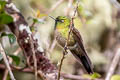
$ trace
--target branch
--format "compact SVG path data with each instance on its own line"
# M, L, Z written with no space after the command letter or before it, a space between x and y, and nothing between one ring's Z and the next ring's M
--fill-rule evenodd
M64 0L58 0L48 11L47 13L49 13L55 10Z
M61 60L59 69L58 73L58 77L57 80L61 79L60 78L60 75L61 69L65 56L68 52L67 51L67 45L69 41L70 36L73 26L73 20L77 11L78 6L78 2L77 1L77 6L76 7L73 15L70 23L70 29L69 27L68 37L65 44L63 52L63 56Z
M9 73L7 68L6 70L5 68L4 74L2 80L7 80L8 73Z
M74 75L65 73L61 73L61 76L65 79L70 79L74 80L72 79L79 80L90 80L92 79L81 77L83 76L78 75ZM13 70L16 70L29 73L33 73L34 75L34 71L30 68L25 68L23 69L19 67L11 66L12 71ZM5 66L6 65L0 64L0 69L6 69ZM47 80L56 80L52 78L47 76ZM43 76L41 71L38 71L38 75L41 76ZM103 79L93 79L96 80L105 80ZM54 74L53 73L53 75L54 75ZM44 79L43 78L43 80L44 80Z
M18 54L21 50L20 46L18 49L17 47L17 50L12 54L17 55L18 55Z
M53 40L53 41L49 49L48 48L49 52L50 53L51 53L55 47L57 42L56 41L55 36Z
M74 0L68 0L69 2L68 3L68 7L65 12L65 15L68 16L69 16L70 11L72 6L72 4Z
M112 62L109 69L106 77L105 80L110 80L110 79L114 72L117 65L118 65L120 57L120 47L119 47L116 52Z
M15 67L17 66L10 65L11 69L17 71L15 70L23 72L30 73L34 74L34 70L28 67L24 68L20 67ZM38 71L38 76L43 80L55 80L55 78L54 78L56 73L54 74L53 72L52 76L53 75L52 77L50 73L50 76L49 74L45 75L39 70ZM0 64L0 69L5 70L6 68L4 64Z
M9 3L7 4L6 5L5 10L9 15L13 17L14 22L13 22L9 24L8 25L8 26L15 36L16 36L17 40L18 43L23 52L26 59L27 65L28 66L31 68L35 68L33 67L37 68L35 69L35 73L37 70L42 70L40 71L44 74L43 75L47 73L50 74L54 72L55 70L56 72L56 68L50 61L46 56L44 56L45 53L44 52L40 50L40 45L38 44L38 40L37 38L33 36L32 32L31 32L27 22L26 22L24 18L20 12L13 3Z
M34 65L35 75L35 80L37 80L37 61L35 52L34 45L35 44L31 43L31 46L33 54ZM33 41L31 37L30 36L30 41L33 42Z
M1 44L0 45L0 51L3 57L4 62L9 72L11 80L15 80L14 76L12 72L8 61L4 50Z
M60 65L58 73L58 77L57 80L60 80L60 75L62 66L65 56L66 53L67 52L63 51L63 55L61 59Z
M8 73L8 69L5 69L3 79L1 80L7 80ZM21 50L21 48L19 48L12 54L14 55L18 55L18 54ZM8 57L9 59L9 63L11 64L13 60L11 59L13 58Z
M119 0L110 0L111 3L118 9L120 9L120 5Z

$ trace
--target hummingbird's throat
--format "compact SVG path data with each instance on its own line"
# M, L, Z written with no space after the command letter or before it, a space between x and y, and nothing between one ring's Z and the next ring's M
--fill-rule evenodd
M56 28L57 30L64 29L63 27L59 26Z

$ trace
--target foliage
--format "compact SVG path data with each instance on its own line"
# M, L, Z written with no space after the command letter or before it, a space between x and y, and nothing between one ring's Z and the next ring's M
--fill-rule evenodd
M0 54L0 62L3 58L3 57L1 53Z
M107 34L107 32L103 32L109 30L114 26L116 27L120 27L116 24L120 22L117 18L119 19L119 15L117 13L116 15L117 11L110 3L109 0L80 0L77 11L77 15L74 20L74 25L80 32L83 39L84 44L85 42L85 47L91 59L94 66L95 72L98 72L91 75L85 74L84 73L81 67L74 58L71 54L68 54L65 59L62 70L64 72L72 74L74 73L77 74L82 73L84 74L82 77L93 79L100 78L104 78L105 75L107 70L105 70L106 64L111 61L114 55L112 51L110 51L110 54L106 54L102 51L101 44L103 44L105 48L103 49L106 50L110 49L113 50L110 48L115 46L113 45L116 39L113 33L115 33L116 34L118 30L117 30L114 32L111 31L109 35L104 37L102 34L104 33ZM35 31L36 26L38 31L38 36L36 37L39 37L40 41L38 39L38 42L43 49L49 52L50 51L45 49L48 49L52 43L54 35L53 36L54 31L53 30L54 24L55 22L47 16L49 15L53 15L53 17L62 16L66 14L66 13L68 9L69 14L66 16L71 17L72 14L74 10L74 6L75 6L77 0L74 0L73 1L72 5L70 7L69 1L72 1L72 0L65 0L59 5L55 8L55 10L50 13L48 13L51 8L60 0L12 0L14 1L16 6L21 10L21 12L26 19L29 17L31 17L31 21L30 23L28 19L28 23L32 32L36 32ZM6 3L7 2L3 1L0 0L0 28L5 24L9 24L9 23L13 22L13 18L4 11L4 10ZM62 52L61 48L57 43L53 51L49 53L53 53L51 54L47 54L50 55L50 60L54 60L52 62L56 65L60 60L60 56L62 56ZM6 31L2 33L0 29L1 35L0 38L4 37L4 36L8 37L10 45L11 44L13 44L16 42L16 38L13 34L9 33ZM14 63L17 65L21 64L20 63L20 59L18 56L11 55L10 52L10 51L7 52L10 53L6 55L9 56L13 59L13 63ZM120 80L120 75L113 75L111 79L112 80ZM0 61L2 61L2 56L0 53ZM36 10L34 15L32 12L34 10ZM117 70L114 72L119 72L120 70L115 69ZM8 45L4 48L10 48ZM115 20L112 20L112 17L113 19L115 15ZM24 59L22 55L20 53L20 57L22 57ZM120 0L115 0L119 2ZM98 43L101 41L103 43ZM18 46L18 44L15 44L16 45ZM112 22L113 21L114 21L116 22ZM32 13L32 17L31 15ZM106 39L107 37L107 41ZM111 39L112 37L112 41Z
M94 73L90 75L88 74L84 74L83 76L84 78L95 79L100 78L102 76L98 73L94 72Z
M4 8L6 4L6 2L4 1L0 1L0 13L4 12Z
M13 18L7 14L5 13L4 9L6 2L4 1L0 1L0 25L4 24L8 24L12 22L13 22Z
M35 24L39 23L42 24L44 23L44 19L42 19L48 15L46 14L40 13L40 10L36 10L38 11L34 14L33 13L34 17L30 17L32 20L32 24L30 26L30 30L33 32L35 32Z
M0 25L3 24L8 24L12 22L13 22L13 18L7 14L5 13L1 13L0 16Z
M12 44L16 41L16 37L12 34L8 34L7 36L8 36L10 44Z
M15 38L14 34L10 34L12 33L8 34L4 32L3 32L0 37L1 38L5 36L7 36L9 39L10 44L13 44L16 40L16 36Z
M18 65L20 64L20 58L18 56L12 55L8 55L14 60L12 61L16 63L16 65Z
M112 80L120 80L120 75L113 75L111 79Z

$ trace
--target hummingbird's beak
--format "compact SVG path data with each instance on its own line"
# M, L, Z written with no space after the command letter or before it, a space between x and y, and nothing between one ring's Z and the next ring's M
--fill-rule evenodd
M56 21L55 22L54 31L56 28L57 20L53 17L52 16L48 16L51 18Z
M56 19L54 17L50 16L49 17L56 21Z

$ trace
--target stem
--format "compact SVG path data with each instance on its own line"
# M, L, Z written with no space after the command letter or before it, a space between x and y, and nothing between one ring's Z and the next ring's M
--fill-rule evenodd
M120 56L120 48L118 48L112 62L109 69L106 77L105 80L110 80L111 77L114 72L116 67L119 62Z
M33 56L34 64L35 76L35 80L37 80L37 61L35 51L33 43L31 43L31 45ZM33 41L32 38L30 36L30 41L34 42Z
M57 80L60 80L60 75L62 66L65 56L65 52L63 52L63 56L61 60L59 69L58 73L58 77Z
M76 7L72 18L70 24L69 32L68 33L68 37L65 44L63 53L63 57L62 57L59 69L58 73L58 77L57 80L60 80L60 74L62 66L63 61L67 52L67 45L69 41L70 35L72 31L73 26L74 28L73 23L74 25L73 20L77 11L78 6L78 2L77 1L77 6Z
M47 13L50 13L56 9L64 0L58 0L48 11Z
M9 72L9 73L11 80L16 80L14 77L13 73L12 72L8 61L4 50L0 42L0 51L3 57L4 62Z

